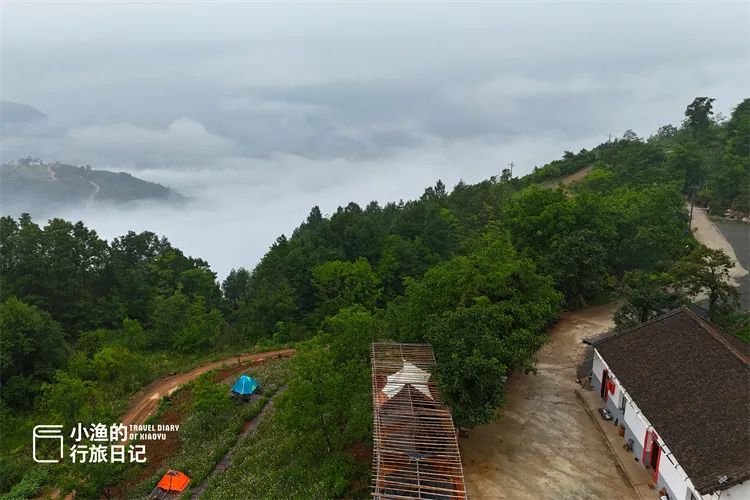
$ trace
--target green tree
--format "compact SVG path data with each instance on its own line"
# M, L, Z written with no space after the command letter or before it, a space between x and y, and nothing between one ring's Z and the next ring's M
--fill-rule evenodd
M673 283L673 277L665 273L652 274L642 271L633 271L625 273L620 290L621 296L625 302L615 314L614 318L617 329L625 329L652 319L684 303L685 299Z
M212 382L206 374L197 378L193 384L193 393L192 406L194 411L208 413L212 415L219 415L231 405L231 399L228 388L224 384Z
M422 240L418 237L413 240L408 240L396 235L387 235L382 242L383 250L376 271L384 289L382 299L387 302L405 291L404 278L419 278L431 264L437 261L437 257L431 254Z
M671 272L674 276L677 284L689 295L695 298L704 292L707 296L710 316L713 320L720 315L736 309L739 294L731 282L730 271L734 267L734 263L730 257L721 250L716 250L700 245L688 255L676 263Z
M218 309L207 307L203 298L199 296L190 303L185 312L185 321L181 329L176 332L172 345L176 349L185 352L198 352L208 350L222 338L226 328L225 320Z
M61 327L48 313L12 297L0 304L0 383L3 402L17 409L29 409L32 405L41 381L48 380L55 368L59 367L64 363L66 351Z
M565 294L572 307L579 307L584 304L587 298L593 298L604 289L612 261L611 256L617 236L616 221L605 199L596 193L585 191L568 198L562 190L546 190L535 185L523 190L511 199L505 210L507 218L503 221L510 231L514 241L520 250L532 255L542 270L554 277L556 286Z
M187 324L187 312L190 302L183 292L178 289L168 297L156 296L154 300L152 319L153 327L150 341L150 345L156 347L166 347L174 345L174 340L176 333L182 331Z
M92 359L92 366L98 378L109 392L113 390L123 394L133 391L150 378L150 367L142 356L132 352L122 346L113 345L105 347L96 353Z
M594 298L605 289L608 275L608 251L601 239L603 235L598 231L587 228L580 228L569 232L556 234L550 242L550 249L547 255L548 262L546 267L554 278L556 285L565 292L570 304L574 307L581 307L585 305L588 298Z
M667 161L667 168L679 178L683 180L683 193L694 196L698 190L705 184L706 170L703 156L696 143L691 142L687 144L682 144L675 146L668 156Z
M316 295L318 314L321 319L335 314L344 307L359 304L372 311L382 292L379 279L366 259L359 258L353 262L332 261L316 266L312 271L312 283L316 290Z
M348 412L343 394L347 389L347 382L344 372L337 368L330 353L320 341L311 341L308 345L300 348L294 358L291 368L291 374L287 389L279 398L278 405L280 418L285 426L307 436L307 439L318 442L323 453L332 454L342 446L342 435L339 430L339 424L345 422Z
M123 346L132 351L142 351L146 349L148 345L148 334L137 320L126 318L124 318L121 327L117 333L118 340Z
M241 302L246 301L248 297L248 293L251 281L251 273L243 267L238 269L232 269L228 275L222 283L222 289L225 298L235 308L239 306Z
M59 324L46 312L12 297L0 304L0 343L3 347L0 351L0 368L4 380L16 374L23 377L48 374L63 361L65 353L62 331Z
M94 382L79 379L70 375L66 371L58 370L55 374L53 382L43 384L41 390L43 396L40 400L43 411L50 416L57 416L60 421L68 426L80 422L93 422L105 398L100 392Z
M295 291L284 277L277 280L259 280L253 282L252 291L246 303L240 307L233 320L246 339L256 339L266 337L272 334L279 322L294 322L298 312L298 305L295 299Z
M696 97L687 107L685 111L685 125L693 134L697 138L703 138L709 129L712 123L713 107L714 98L704 97Z
M746 99L734 108L730 120L725 124L726 138L723 154L720 164L710 173L707 191L707 200L711 207L721 211L730 208L747 213L750 212L750 99Z
M505 235L492 226L484 236L482 246L470 255L455 257L428 270L420 281L408 280L405 296L391 304L388 313L391 329L402 342L431 342L438 362L436 376L443 398L453 409L456 423L461 426L473 426L490 420L502 400L504 377L514 370L526 371L533 368L532 356L543 340L544 329L557 315L561 301L561 295L554 290L550 279L539 274L531 261L518 256Z

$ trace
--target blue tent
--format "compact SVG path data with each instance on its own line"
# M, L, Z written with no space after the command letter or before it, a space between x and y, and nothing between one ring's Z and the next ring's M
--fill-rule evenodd
M248 396L254 393L259 386L259 383L253 378L245 374L240 376L232 387L231 391L236 394L242 396Z

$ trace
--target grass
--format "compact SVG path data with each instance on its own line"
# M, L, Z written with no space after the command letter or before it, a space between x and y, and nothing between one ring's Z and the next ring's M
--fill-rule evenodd
M189 400L176 411L181 412L179 434L180 448L175 455L167 458L152 474L132 488L128 488L126 492L128 497L147 495L155 486L167 469L181 470L191 478L190 488L196 488L209 476L216 465L236 443L244 422L250 420L259 414L271 396L284 384L287 374L287 359L274 359L250 366L244 372L256 378L261 383L264 394L248 403L230 398L229 388L238 375L236 368L219 369L203 375L204 379L221 386L226 395L226 400L205 410L196 409ZM185 387L188 389L196 383L192 383ZM165 416L166 410L162 410L161 416Z
M210 477L201 498L209 500L233 499L237 498L282 500L295 499L363 498L370 496L367 487L369 483L370 460L357 462L351 453L332 453L321 447L322 437L313 431L303 434L284 425L273 406L268 409L255 432L238 442L232 453L232 461L224 472Z
M331 499L331 491L343 494L349 490L351 485L344 478L367 477L370 464L358 464L346 455L328 454L319 449L300 449L312 445L303 437L295 435L282 425L276 417L275 410L271 408L252 435L240 441L233 452L233 461L224 473L211 477L201 497L205 499L231 499L240 496L244 498L283 499Z
M31 459L31 444L32 428L39 423L59 423L51 420L45 407L39 406L24 412L13 412L5 407L0 407L0 435L2 435L2 445L0 449L0 483L6 492L14 485L27 490L42 481L38 489L59 487L62 480L72 484L71 472L62 466L55 467L44 473L36 472L40 469L48 469L35 464ZM171 353L163 352L140 353L149 369L141 388L159 378L176 373L181 373L202 365L208 362L235 357L239 354L263 352L288 346L266 342L249 347L226 347L214 352L175 356ZM99 407L92 421L111 423L116 422L125 411L129 400L140 388L112 393L107 385L106 398L98 400ZM162 407L155 417L149 418L149 423L154 422L164 410ZM105 385L97 383L103 393Z

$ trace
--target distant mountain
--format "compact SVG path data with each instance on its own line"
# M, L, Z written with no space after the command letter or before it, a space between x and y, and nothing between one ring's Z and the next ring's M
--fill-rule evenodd
M0 121L4 124L20 124L34 122L43 120L47 118L47 115L35 108L25 104L13 102L12 101L0 100Z
M181 202L187 200L184 196L164 186L137 178L127 173L93 169L89 166L83 167L57 163L48 163L28 158L0 166L0 203L3 213L16 212L29 212L33 214L67 206L86 205L103 202L124 203L140 200L150 200L172 202Z

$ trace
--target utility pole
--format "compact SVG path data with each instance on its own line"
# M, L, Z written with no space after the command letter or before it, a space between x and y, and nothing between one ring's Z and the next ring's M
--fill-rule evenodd
M697 184L692 186L691 193L690 208L688 228L688 234L692 234L692 224L694 207L698 191L704 188L706 184L706 182L702 180L697 183Z
M693 187L691 195L691 200L689 217L688 230L688 234L692 233L692 226L693 214L695 202L696 189L697 188Z
M508 165L510 168L510 179L514 178L513 177L513 172L514 162L510 162Z

